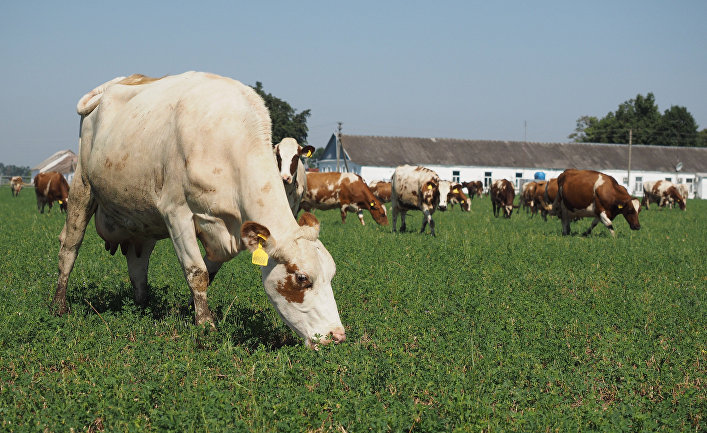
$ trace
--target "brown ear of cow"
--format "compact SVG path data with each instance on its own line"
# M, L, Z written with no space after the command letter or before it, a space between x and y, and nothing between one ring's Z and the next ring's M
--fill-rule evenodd
M306 145L308 146L300 147L299 151L299 155L303 155L306 157L311 157L315 150L316 149L312 146L310 145Z
M253 221L245 221L241 227L241 239L248 250L252 252L261 244L265 247L274 245L274 241L271 237L269 230L264 226Z

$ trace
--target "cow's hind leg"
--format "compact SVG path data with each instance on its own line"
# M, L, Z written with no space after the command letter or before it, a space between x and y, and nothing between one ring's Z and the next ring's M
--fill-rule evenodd
M401 223L400 232L405 232L406 230L406 212L408 212L404 210L400 212L401 219Z
M145 306L147 301L148 289L148 273L149 259L156 242L155 240L147 240L141 244L143 245L132 243L127 248L126 254L129 276L134 289L135 301L137 305Z
M598 217L594 218L590 226L582 235L583 236L589 236L589 235L593 229L598 223L601 220L599 219L601 218ZM613 230L614 229L610 228L609 229L612 233L613 235Z
M204 261L201 256L193 221L193 216L188 209L179 209L166 217L167 225L174 248L188 284L192 292L195 312L195 321L197 325L208 323L215 328L211 312L208 306L206 293L209 282L209 272Z
M66 303L66 292L69 276L72 270L80 247L82 243L87 225L96 209L96 204L91 194L89 186L83 182L80 167L76 171L69 195L68 213L65 224L60 236L59 267L59 275L55 295L50 308L59 315L68 312L68 307Z

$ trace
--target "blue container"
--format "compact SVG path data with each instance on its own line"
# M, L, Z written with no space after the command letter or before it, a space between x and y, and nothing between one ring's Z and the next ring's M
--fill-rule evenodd
M545 173L543 172L535 172L534 177L535 180L545 180Z

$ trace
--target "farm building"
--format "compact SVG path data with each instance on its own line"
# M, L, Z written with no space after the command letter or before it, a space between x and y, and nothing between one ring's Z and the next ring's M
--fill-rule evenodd
M73 177L78 161L77 155L72 150L63 150L55 153L45 160L31 169L32 171L32 180L39 172L44 172L53 171L61 173L67 180L70 184Z
M707 148L696 148L636 145L631 146L630 180L628 171L629 157L629 146L614 144L564 143L546 143L449 139L340 135L341 146L337 146L337 135L333 133L318 164L321 171L337 171L337 150L340 171L351 171L361 175L366 181L390 179L395 168L401 164L421 165L436 171L441 178L456 181L483 180L486 189L493 179L505 178L513 182L516 188L533 179L537 173L541 173L548 179L556 177L567 168L591 169L603 172L612 176L633 194L642 195L642 182L652 180L668 180L689 185L690 197L707 198Z

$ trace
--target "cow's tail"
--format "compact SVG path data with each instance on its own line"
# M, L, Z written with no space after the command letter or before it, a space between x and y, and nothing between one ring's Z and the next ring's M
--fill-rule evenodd
M127 77L119 76L95 88L80 99L77 105L77 113L82 116L90 114L98 105L103 94L107 88L120 81L125 79Z

